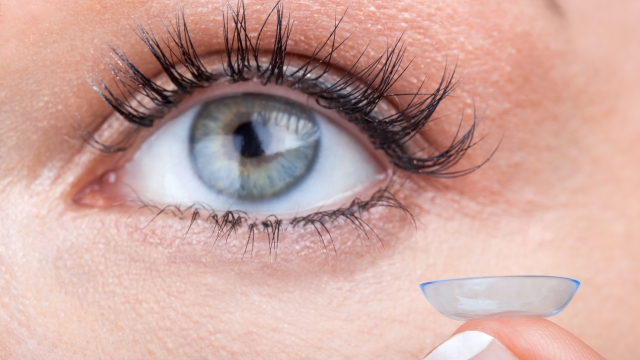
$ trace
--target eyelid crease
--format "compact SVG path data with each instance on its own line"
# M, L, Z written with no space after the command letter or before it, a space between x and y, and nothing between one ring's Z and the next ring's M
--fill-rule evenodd
M223 16L223 33L225 48L221 72L210 71L196 52L187 26L184 10L177 16L175 22L168 24L162 22L170 38L160 40L138 23L137 34L148 48L170 81L171 87L163 86L148 78L118 49L111 47L115 63L108 63L111 73L116 80L115 88L111 88L99 77L89 80L94 89L122 118L138 127L151 127L195 90L207 87L219 81L242 82L260 78L263 85L271 83L288 86L314 97L320 106L340 113L367 135L375 148L382 150L396 167L405 171L437 177L454 177L466 175L485 163L462 170L451 170L474 144L475 119L467 131L461 134L459 129L447 149L422 157L410 155L406 145L430 120L437 107L456 87L453 78L456 70L449 71L446 66L439 84L432 93L421 92L422 86L413 94L395 94L390 91L411 64L403 65L406 48L401 42L401 37L389 46L385 52L366 66L360 66L366 47L349 69L331 83L322 80L335 68L334 54L348 38L337 42L337 30L346 13L335 19L334 29L322 44L318 45L308 60L294 70L289 67L290 54L287 47L293 24L290 17L285 20L283 3L278 1L266 18L256 37L252 38L247 31L247 20L243 1L239 1L235 9L229 5ZM81 129L79 133L87 143L101 151L109 153L126 151L136 133L135 128L114 144L104 144L97 140L90 131ZM266 66L260 47L263 32L274 13L276 17L276 26L272 51ZM408 104L392 114L379 114L379 106L387 98L409 97ZM178 64L186 70L186 75L178 68ZM143 103L140 96L149 101Z

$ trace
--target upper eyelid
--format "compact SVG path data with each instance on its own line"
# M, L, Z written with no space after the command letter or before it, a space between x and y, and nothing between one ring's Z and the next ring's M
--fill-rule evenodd
M485 163L463 170L451 170L462 158L474 143L475 121L465 133L456 135L450 146L444 150L425 157L411 156L403 145L427 124L438 105L455 87L453 80L455 69L449 73L446 68L436 90L429 94L422 93L420 88L413 94L392 94L391 89L407 68L403 63L406 49L399 40L388 47L385 53L369 64L360 67L361 55L338 81L323 88L317 88L320 79L335 66L330 61L344 41L336 42L337 29L343 18L336 19L334 29L323 44L318 46L308 61L289 74L285 73L287 58L287 45L292 25L289 19L283 26L284 19L282 3L278 2L269 15L276 14L276 32L271 57L267 66L263 67L259 60L261 35L269 19L268 16L254 42L247 32L246 18L243 3L239 1L237 9L229 8L223 24L226 62L222 64L224 73L234 82L250 80L250 72L255 72L263 78L263 84L274 82L281 85L286 79L297 88L309 87L302 91L316 97L320 105L340 112L367 134L375 147L384 151L396 167L407 171L439 177L462 176L475 170ZM222 74L209 71L195 51L183 12L170 26L163 22L170 37L162 41L167 47L163 49L161 41L139 24L138 34L160 64L174 88L163 87L144 75L123 53L112 47L116 65L110 64L111 71L116 79L116 87L123 97L119 97L102 79L91 80L93 87L112 108L128 121L139 126L150 127L195 89L209 86L222 78ZM410 100L406 106L391 115L375 118L372 114L381 100L389 96L408 96ZM156 106L153 110L139 101L134 95L142 95ZM308 79L313 70L317 71L321 66L320 75ZM327 45L331 47L325 56L318 56ZM228 18L233 19L234 31L229 31ZM188 76L177 69L177 63L187 70ZM85 140L96 140L89 134L85 133Z

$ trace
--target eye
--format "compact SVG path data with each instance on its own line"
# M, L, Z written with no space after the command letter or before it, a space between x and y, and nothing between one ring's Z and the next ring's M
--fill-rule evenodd
M202 215L224 238L240 227L246 230L246 239L252 239L255 231L265 232L271 255L282 228L317 234L326 251L325 235L330 235L331 225L342 228L352 226L358 238L381 238L365 218L387 218L392 210L404 216L410 212L395 194L404 195L402 201L411 201L407 195L394 187L411 181L392 181L390 166L398 176L408 173L437 177L454 177L468 174L483 164L460 170L454 168L473 144L475 121L467 132L456 132L451 141L443 144L439 135L433 142L421 132L439 105L454 89L454 72L446 68L432 91L423 91L424 82L408 92L393 90L411 63L403 65L406 48L399 39L372 59L366 47L354 60L351 52L344 53L354 62L340 64L342 41L338 39L337 31L342 19L336 19L335 27L317 47L298 54L288 47L293 22L285 17L282 3L278 2L255 33L250 30L241 0L236 9L229 7L222 23L223 52L201 59L192 42L183 13L172 25L165 25L168 35L161 39L140 25L137 33L162 69L159 79L152 80L121 52L112 47L114 62L108 64L114 84L108 84L98 75L89 82L114 112L113 121L105 121L105 137L113 141L103 142L89 130L81 133L90 145L109 153L124 152L128 162L96 166L92 173L108 174L87 184L73 199L80 205L104 207L139 200L153 210L160 208L151 221L166 211L180 215L190 214L191 226ZM157 128L140 144L133 140L139 129ZM267 32L273 33L272 44L266 45ZM124 119L132 132L116 124ZM272 14L275 27L267 31Z
M233 209L255 214L275 214L307 212L346 198L375 181L386 178L386 172L364 144L317 110L285 97L256 93L242 93L222 96L194 106L169 122L146 140L122 170L120 176L123 188L133 192L144 202L160 205L186 205L197 204L219 211Z

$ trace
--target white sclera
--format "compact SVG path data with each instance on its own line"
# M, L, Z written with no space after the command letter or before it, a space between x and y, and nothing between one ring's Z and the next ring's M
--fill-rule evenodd
M556 315L566 307L577 291L580 284L577 280L569 278L548 276L500 276L492 277L465 278L433 281L424 283L420 286L426 298L439 312L448 317L455 320L465 321L474 319L502 317L548 317Z
M145 141L130 161L125 165L122 177L123 184L145 202L160 206L167 205L180 205L185 207L194 204L204 205L215 210L241 210L251 214L277 214L281 215L302 213L306 211L316 211L326 205L346 198L377 180L383 179L386 175L368 150L345 131L318 113L316 119L320 128L321 140L316 162L307 176L293 189L272 199L253 202L239 200L217 193L206 186L199 178L192 164L189 151L190 129L202 105L199 105L185 112L162 127Z

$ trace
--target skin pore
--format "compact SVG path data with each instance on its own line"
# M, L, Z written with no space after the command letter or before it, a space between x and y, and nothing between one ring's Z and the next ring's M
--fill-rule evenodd
M640 110L636 104L640 88L640 7L632 1L517 1L351 1L348 7L341 1L286 1L285 8L295 21L288 50L304 58L333 31L335 18L346 12L338 39L350 36L338 55L340 64L352 64L368 45L364 64L383 54L389 42L402 36L411 65L392 92L414 93L426 75L425 90L434 90L446 66L456 62L457 89L438 108L435 121L421 131L425 141L437 148L449 143L460 122L467 129L475 111L482 119L477 136L485 138L462 159L459 169L479 164L499 146L489 163L468 176L446 180L402 173L394 195L413 213L415 224L401 212L376 208L366 216L383 242L360 242L354 229L344 224L331 225L337 254L326 253L317 237L307 230L286 231L280 242L277 261L270 257L266 239L259 234L253 258L240 260L246 237L243 229L224 246L213 245L207 224L198 224L185 236L190 220L164 215L145 228L154 214L125 207L80 206L72 199L88 184L125 162L134 152L106 156L88 148L73 129L74 120L99 133L106 125L118 129L110 107L92 90L86 76L96 70L107 79L108 44L116 47L152 78L161 76L161 69L132 29L136 19L163 34L158 18L171 20L183 8L195 46L203 58L219 56L224 47L221 35L224 3L210 0L166 1L2 1L0 6L0 235L0 358L146 358L421 358L461 325L438 314L421 295L417 284L428 280L485 275L541 274L574 277L583 283L571 305L553 320L609 359L637 359L640 355L637 297L640 293L639 241L638 206ZM249 28L257 33L274 1L245 1ZM142 131L139 143L155 132L156 128Z

